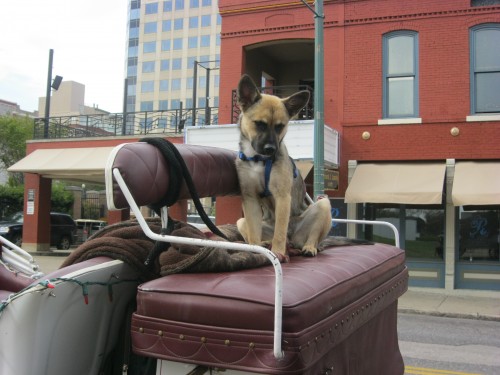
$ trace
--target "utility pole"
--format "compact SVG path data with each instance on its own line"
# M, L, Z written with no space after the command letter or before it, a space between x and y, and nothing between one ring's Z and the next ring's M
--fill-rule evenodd
M324 42L323 31L324 23L323 0L316 0L314 10L305 0L301 0L304 5L314 14L315 24L315 52L314 75L315 82L314 91L314 182L313 186L314 190L314 198L316 199L320 196L324 195Z

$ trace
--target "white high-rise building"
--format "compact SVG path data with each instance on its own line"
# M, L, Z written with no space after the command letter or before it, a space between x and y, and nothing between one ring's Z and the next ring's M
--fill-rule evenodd
M181 117L186 120L186 124L192 124L191 119L193 104L193 89L196 85L196 100L195 107L200 109L196 114L196 124L204 124L207 95L207 72L209 76L208 107L218 107L220 38L221 20L218 10L217 0L129 0L128 27L128 48L126 65L127 79L127 112L174 110L183 109ZM212 115L210 123L216 122L216 115ZM195 69L197 76L197 85L194 81Z

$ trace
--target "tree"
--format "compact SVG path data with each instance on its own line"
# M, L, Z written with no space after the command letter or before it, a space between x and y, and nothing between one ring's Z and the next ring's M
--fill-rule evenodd
M66 213L70 213L71 215L71 210L73 206L74 196L71 192L65 189L65 184L57 181L53 181L52 185L51 202L51 210L54 211Z
M0 217L3 218L13 213L23 210L24 194L24 186L20 185L16 186L12 186L0 185Z
M26 154L26 141L32 139L34 130L34 120L27 117L9 116L0 116L0 167L6 169L23 158ZM23 173L12 173L10 176L10 183L14 185L23 184Z

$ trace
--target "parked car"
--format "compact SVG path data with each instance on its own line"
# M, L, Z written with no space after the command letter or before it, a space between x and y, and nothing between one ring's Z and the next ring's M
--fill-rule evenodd
M75 221L77 225L77 241L79 244L84 242L92 235L96 232L103 228L107 225L107 222L102 220L84 219L76 219Z
M67 250L75 242L77 226L75 222L70 215L62 213L50 212L50 224L51 232L50 234L51 246L55 246L59 249ZM8 240L19 246L22 244L23 228L23 221L24 215L22 212L18 212L11 215L4 220L0 222L0 234Z
M187 215L187 223L192 225L196 227L196 228L203 229L207 228L207 227L200 216L199 215L191 214L189 215ZM215 216L208 216L211 221L215 224Z

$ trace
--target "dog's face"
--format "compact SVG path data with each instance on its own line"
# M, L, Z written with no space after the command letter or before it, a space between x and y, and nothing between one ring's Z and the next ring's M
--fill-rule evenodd
M284 99L271 95L261 94L252 80L248 75L243 75L238 86L238 104L241 110L240 125L240 129L244 137L248 139L254 149L258 154L271 156L275 154L286 133L289 120L298 114L303 107L307 104L310 95L308 91L300 91Z

